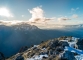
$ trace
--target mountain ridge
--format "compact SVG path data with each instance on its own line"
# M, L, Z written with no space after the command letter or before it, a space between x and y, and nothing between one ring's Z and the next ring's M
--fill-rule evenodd
M83 54L82 50L77 50L79 49L78 44L77 46L78 41L82 41L78 38L72 37L73 36L68 37L64 36L64 37L57 38L45 41L44 43L42 40L41 44L32 46L33 47L29 48L23 52L19 53L17 53L17 54L13 56L6 60L77 60L78 59L78 55L79 56ZM79 55L79 51L81 54ZM79 58L82 59L80 56Z

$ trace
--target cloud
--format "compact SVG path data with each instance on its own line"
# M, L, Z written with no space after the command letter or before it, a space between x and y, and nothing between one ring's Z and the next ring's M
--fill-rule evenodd
M45 21L54 20L56 18L54 17L52 18L45 18Z
M71 10L70 14L76 13L79 9L79 7L75 8L71 8Z
M78 7L75 9L78 10L80 8Z
M44 11L40 8L42 7L36 7L31 10L28 9L28 11L32 14L32 18L28 20L30 21L28 22L43 22L51 20L53 20L53 18L48 18L44 17Z
M74 11L76 9L72 8L71 11Z
M73 18L78 18L78 15L77 14L73 14L72 17Z
M75 11L79 9L79 7L75 8L71 8L71 11Z
M0 8L0 16L9 17L13 17L13 16L7 8Z
M61 17L57 19L59 20L57 21L61 21L72 20L66 17Z

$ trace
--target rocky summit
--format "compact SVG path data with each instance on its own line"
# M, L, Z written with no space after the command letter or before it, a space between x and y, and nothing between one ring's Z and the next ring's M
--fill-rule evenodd
M79 44L78 42L83 40L80 39L75 37L69 36L71 37L64 37L66 36L58 38L57 38L45 41L42 41L41 44L37 45L34 45L29 48L26 48L25 46L24 50L22 49L20 50L22 51L13 56L5 60L82 60L83 58L83 51L79 49L80 42Z

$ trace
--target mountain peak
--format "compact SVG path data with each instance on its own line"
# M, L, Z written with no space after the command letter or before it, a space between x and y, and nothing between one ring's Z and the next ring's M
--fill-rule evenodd
M15 28L15 30L19 29L20 30L38 30L39 28L37 26L28 24L29 23L26 23L22 22L24 23L19 23L15 25L13 25L11 26Z

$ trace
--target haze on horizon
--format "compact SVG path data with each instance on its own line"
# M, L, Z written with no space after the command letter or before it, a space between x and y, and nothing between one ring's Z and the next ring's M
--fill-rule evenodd
M31 24L33 24L39 26L43 26L47 25L46 26L48 25L53 26L58 24L59 25L70 25L83 24L83 15L82 11L83 13L83 6L82 8L83 3L82 5L83 0L78 1L80 0L0 0L0 20L1 22L5 21L9 21L13 23L11 24L14 24L18 22L19 21L26 22L26 21Z

